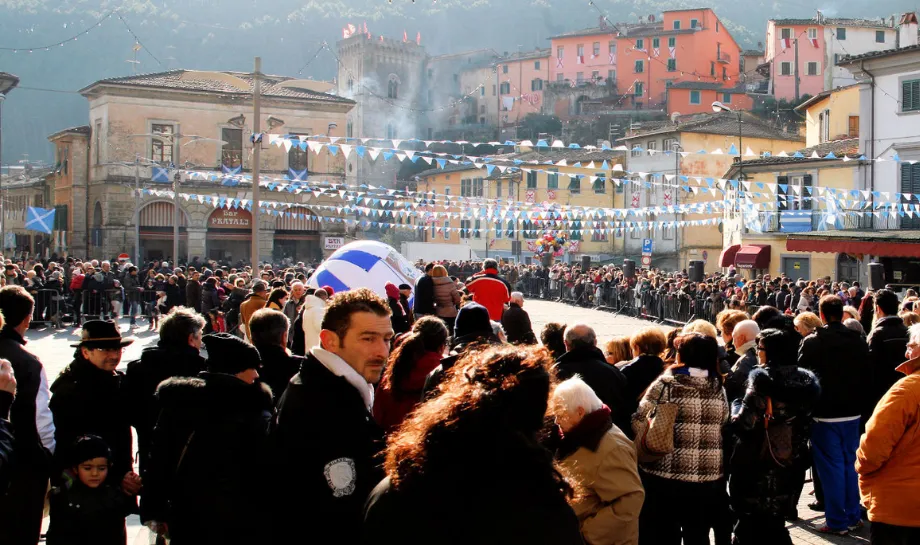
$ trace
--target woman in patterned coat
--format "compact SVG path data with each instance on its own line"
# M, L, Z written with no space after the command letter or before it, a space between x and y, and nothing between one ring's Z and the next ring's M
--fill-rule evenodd
M722 428L730 413L718 371L718 345L715 339L698 333L690 333L678 337L675 343L677 350L677 361L652 383L643 396L633 420L634 425L651 411L658 401L676 403L679 409L674 428L674 450L655 462L640 464L640 474L646 494L639 522L639 544L670 545L689 545L709 545L709 530L721 516L719 511L724 493L722 443Z

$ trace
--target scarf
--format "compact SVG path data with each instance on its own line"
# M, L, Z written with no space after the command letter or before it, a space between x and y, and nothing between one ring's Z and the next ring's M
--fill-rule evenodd
M561 440L557 453L557 459L563 459L569 456L582 447L588 448L589 450L596 451L601 439L612 426L611 410L604 404L600 409L585 415L580 422L569 431L564 433L560 430Z

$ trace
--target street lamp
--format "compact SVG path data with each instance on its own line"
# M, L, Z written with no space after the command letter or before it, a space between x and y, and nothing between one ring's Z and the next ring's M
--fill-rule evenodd
M712 102L712 108L713 112L718 113L723 111L728 112L735 113L738 120L738 130L739 144L738 148L739 168L739 181L743 179L742 148L742 111L733 109L725 105L719 101Z
M2 191L2 107L7 94L19 84L19 78L12 74L4 72L0 72L0 191ZM4 234L5 221L0 217L0 253L3 252L5 245L5 238ZM0 205L0 212L6 209Z

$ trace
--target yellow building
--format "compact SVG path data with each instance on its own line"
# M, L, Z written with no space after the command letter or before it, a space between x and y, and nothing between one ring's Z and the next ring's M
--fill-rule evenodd
M801 136L778 129L758 118L741 112L741 123L736 113L725 112L716 114L674 115L670 120L636 123L628 134L618 141L630 148L626 166L629 177L637 181L639 207L656 206L668 200L677 205L723 201L722 192L715 195L705 190L719 185L719 181L740 155L759 156L766 152L776 154L801 148L803 143ZM642 239L651 238L654 245L653 264L666 269L686 269L690 260L703 260L706 272L717 269L719 254L723 246L723 235L718 225L680 227L674 232L663 229L629 234L625 252L631 256L640 254ZM674 221L689 221L719 218L718 212L703 214L682 213L673 216ZM630 202L638 202L634 193ZM643 180L653 180L649 187ZM699 192L691 189L703 185Z
M865 277L866 272L860 256L826 250L818 252L790 249L790 238L810 239L814 234L832 232L847 236L872 223L870 218L847 208L854 202L835 199L836 190L852 191L859 189L860 169L867 168L868 163L859 160L859 99L857 86L849 86L822 93L802 104L798 109L806 118L806 147L787 157L765 157L744 161L740 169L736 163L723 174L726 179L738 179L743 169L741 200L724 215L724 246L720 266L727 267L733 265L751 275L767 273L773 275L784 274L792 279L826 277L843 281L854 281ZM897 216L887 216L876 221L897 222Z
M516 166L502 173L497 166L490 175L485 167L479 168L473 165L448 165L442 169L431 169L418 174L418 191L435 192L437 203L429 211L439 213L429 224L437 222L437 228L426 229L426 241L467 245L480 256L513 257L512 241L521 241L521 258L525 260L534 256L533 245L541 240L545 231L554 229L534 224L522 217L518 218L514 212L532 210L535 205L547 203L561 211L572 212L575 217L568 219L555 230L576 244L562 259L578 260L586 254L596 262L624 256L624 238L622 232L607 233L614 227L607 222L578 215L581 208L624 208L624 189L613 181L623 174L613 169L624 161L623 153L594 150L559 150L519 148L515 153L492 156L492 165ZM475 199L513 201L512 218L494 219L475 219L473 210L487 211L487 205L478 207L467 199L452 199L449 209L444 206L446 199L457 196ZM452 213L450 218L443 217L446 211Z

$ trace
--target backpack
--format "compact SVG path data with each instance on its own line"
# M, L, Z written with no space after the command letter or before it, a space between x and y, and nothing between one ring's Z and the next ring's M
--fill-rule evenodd
M84 281L85 276L82 274L77 274L72 277L70 285L70 290L75 290L82 289Z

